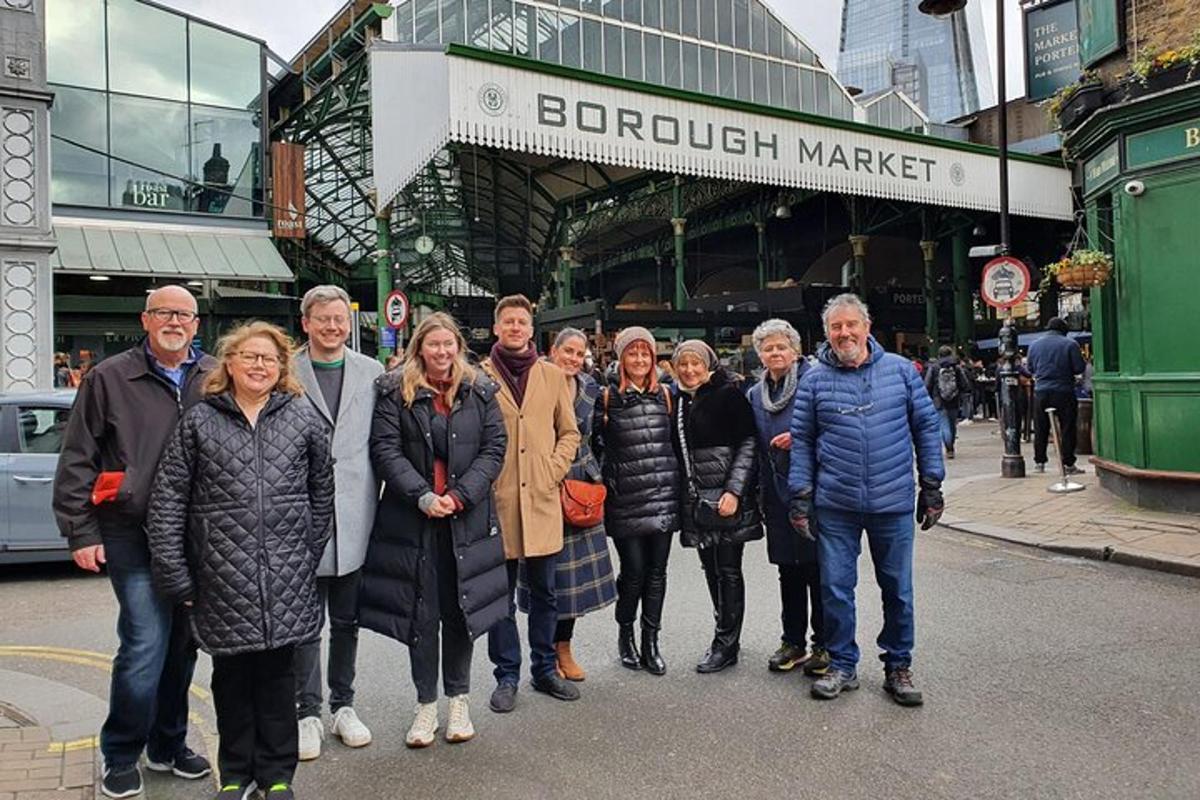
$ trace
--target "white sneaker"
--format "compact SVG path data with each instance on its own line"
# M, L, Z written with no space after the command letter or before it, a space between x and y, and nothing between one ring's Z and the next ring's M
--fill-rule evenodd
M363 747L371 743L372 735L370 731L361 721L352 707L346 706L339 709L333 716L331 728L333 735L339 737L346 746L353 748Z
M414 720L406 736L405 744L411 748L425 748L434 742L439 725L437 702L425 704L420 704L416 707Z
M445 736L447 742L454 743L466 742L474 738L475 732L469 713L468 696L464 694L449 698L449 719Z
M320 716L308 716L300 719L298 725L299 736L298 757L300 761L307 761L317 759L321 753L321 743L326 734Z

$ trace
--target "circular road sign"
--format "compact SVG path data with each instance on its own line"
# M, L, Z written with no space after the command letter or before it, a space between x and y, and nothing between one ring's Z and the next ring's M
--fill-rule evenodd
M387 325L394 329L401 329L407 324L410 308L407 296L401 290L393 290L387 297L385 302L384 315Z
M1000 256L989 261L983 268L981 283L981 297L988 305L1000 309L1009 309L1024 301L1028 295L1031 287L1031 280L1029 270L1023 262L1011 256Z

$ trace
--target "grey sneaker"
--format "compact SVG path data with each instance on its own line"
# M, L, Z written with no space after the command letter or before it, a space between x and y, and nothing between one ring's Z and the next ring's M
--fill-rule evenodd
M571 701L578 700L581 695L579 688L574 684L563 679L553 672L544 676L536 677L531 680L531 685L534 690L564 701Z
M1085 474L1085 470L1082 469L1073 464L1065 467L1065 471L1067 475L1078 475Z
M489 705L490 709L496 713L506 713L511 712L515 707L517 689L519 688L514 684L508 681L499 683L490 698Z
M205 777L211 773L211 765L208 760L185 746L174 758L168 761L160 761L148 760L147 768L153 771L164 773L169 772L180 778L193 780Z
M104 795L110 798L123 798L132 797L142 793L143 787L141 772L137 765L118 769L105 769L102 779L101 790Z
M895 702L903 706L919 706L923 704L923 697L921 691L915 688L912 681L912 674L910 669L906 667L899 667L885 671L884 691L891 695Z
M848 673L835 669L831 669L811 686L811 695L818 699L833 699L843 692L858 689L859 683L856 673Z

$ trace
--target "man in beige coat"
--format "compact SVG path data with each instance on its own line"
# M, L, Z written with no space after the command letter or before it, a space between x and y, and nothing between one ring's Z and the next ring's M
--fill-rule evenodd
M571 387L561 369L539 358L533 343L533 308L527 297L516 295L502 298L496 306L494 332L498 340L482 367L500 386L498 397L509 439L504 466L493 487L507 561L509 585L509 616L489 632L489 656L494 664L497 686L489 702L493 712L504 713L514 709L521 662L521 644L516 625L514 596L520 560L524 560L530 598L528 629L533 689L563 700L579 699L578 689L557 675L553 637L557 621L555 593L556 554L563 548L563 523L559 488L573 461L580 441Z

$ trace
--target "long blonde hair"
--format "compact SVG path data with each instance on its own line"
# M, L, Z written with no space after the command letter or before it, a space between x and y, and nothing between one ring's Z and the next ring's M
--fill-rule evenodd
M238 325L227 332L218 340L216 356L219 366L211 372L205 382L203 389L206 395L217 395L232 390L232 379L228 369L229 361L245 342L252 338L261 337L270 340L274 345L280 360L280 374L274 390L301 396L304 392L293 371L291 358L295 348L294 340L280 327L264 321L251 321Z
M450 385L447 395L447 402L452 404L461 383L474 381L476 373L466 359L467 344L464 337L453 317L443 312L435 312L424 319L418 324L406 349L404 362L401 368L401 394L406 406L411 406L419 389L424 388L438 392L428 381L425 365L420 353L425 338L431 333L440 329L450 331L457 341L458 351L452 364L450 374Z

